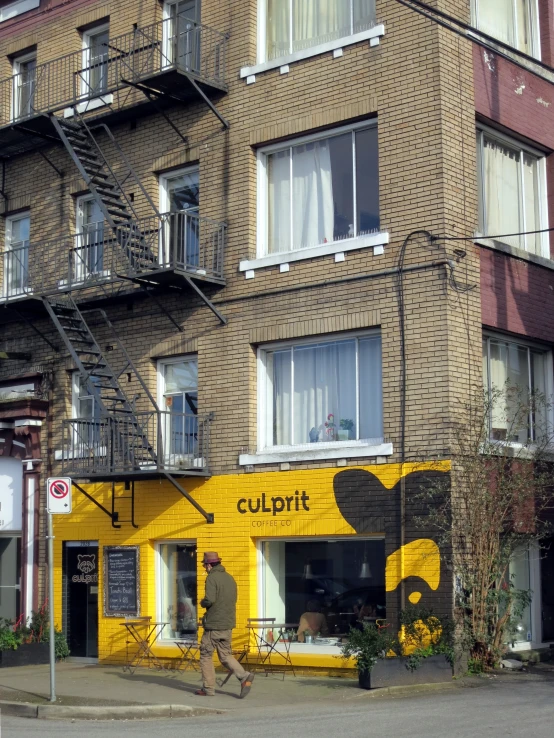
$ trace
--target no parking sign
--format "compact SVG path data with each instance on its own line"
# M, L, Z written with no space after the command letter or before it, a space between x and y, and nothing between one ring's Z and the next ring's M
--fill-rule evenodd
M72 507L71 482L71 478L47 478L47 511L51 514L64 514L71 513Z

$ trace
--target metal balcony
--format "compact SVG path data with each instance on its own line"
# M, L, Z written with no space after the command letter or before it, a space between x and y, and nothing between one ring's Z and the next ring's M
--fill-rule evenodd
M209 442L211 416L204 416L166 411L153 410L146 412L136 412L132 418L75 419L62 421L62 473L77 479L115 480L123 478L128 479L155 478L166 473L176 476L208 476Z
M223 285L223 259L225 244L225 224L203 217L192 211L187 210L131 221L112 229L103 223L95 224L82 233L36 243L27 243L4 252L0 261L2 268L2 288L0 304L54 295L63 292L87 291L101 295L106 286L132 280L157 285L183 285L186 277L197 281Z
M85 49L37 65L32 73L17 74L0 81L0 158L6 158L35 149L44 144L59 141L47 116L77 106L79 111L92 116L122 116L136 110L137 104L142 102L145 112L152 112L152 106L143 95L132 94L132 87L137 87L148 96L169 96L171 102L185 102L192 98L200 99L213 92L226 92L225 75L227 37L213 29L179 16L177 20L167 19L110 39L104 52L94 57Z

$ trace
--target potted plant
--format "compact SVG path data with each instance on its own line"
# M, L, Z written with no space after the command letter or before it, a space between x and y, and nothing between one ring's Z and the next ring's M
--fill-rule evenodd
M16 622L4 619L0 623L0 667L46 664L49 660L49 620L46 605L44 605L37 611L33 611L28 625L21 616ZM55 631L55 653L56 659L63 659L69 655L69 649L64 635L59 631Z
M341 647L342 657L354 659L358 673L359 685L361 689L371 689L371 672L378 660L386 657L394 649L395 639L386 628L378 627L372 623L365 623L358 628L351 628L346 640Z
M351 419L346 419L344 418L340 420L340 428L337 432L339 442L349 440L351 432L354 427L354 421Z

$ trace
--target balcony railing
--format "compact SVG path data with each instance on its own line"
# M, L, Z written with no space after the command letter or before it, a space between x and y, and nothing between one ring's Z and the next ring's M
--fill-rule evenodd
M227 37L211 28L178 15L178 19L167 19L108 40L106 51L92 58L86 48L38 65L33 70L13 75L0 81L0 127L24 121L36 115L55 112L82 103L86 111L86 101L101 98L125 88L130 83L143 82L151 77L175 70L192 75L205 84L225 89L225 72Z
M166 471L181 474L208 473L209 439L211 416L204 416L153 410L146 412L138 412L131 418L110 417L98 419L76 419L63 421L62 464L62 473L85 477L114 477L121 474L150 475Z
M183 273L199 278L223 282L223 259L225 244L225 224L200 216L196 212L188 210L132 221L113 230L105 224L98 224L85 232L39 243L31 243L5 251L3 255L3 287L2 296L3 300L18 299L27 296L51 295L63 291L89 288L119 281L123 278L144 277L168 272Z

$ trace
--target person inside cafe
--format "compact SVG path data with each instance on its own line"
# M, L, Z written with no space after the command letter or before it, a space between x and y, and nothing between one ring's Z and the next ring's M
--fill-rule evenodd
M298 637L298 642L305 642L305 634L313 636L321 635L322 636L328 635L328 628L325 616L321 612L320 604L315 600L310 600L307 604L307 610L301 615L297 633Z

